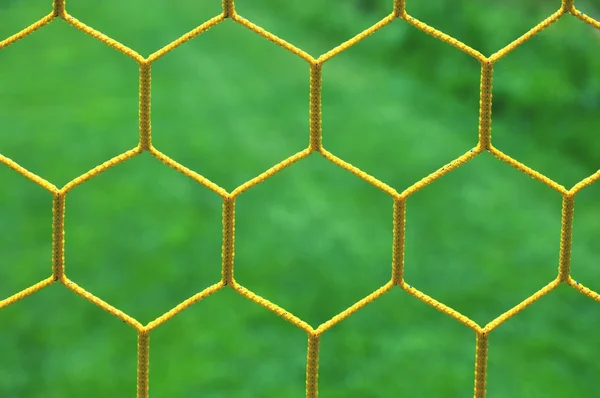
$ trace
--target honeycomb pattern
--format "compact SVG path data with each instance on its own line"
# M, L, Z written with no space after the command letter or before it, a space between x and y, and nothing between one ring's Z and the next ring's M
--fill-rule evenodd
M568 285L592 299L600 302L600 295L574 280L570 275L570 259L574 200L577 193L600 179L600 170L568 189L505 154L493 146L491 140L492 77L494 64L518 46L555 22L567 13L600 30L600 23L574 8L574 0L563 0L559 9L539 24L504 48L488 57L407 14L404 0L394 0L392 13L353 38L316 58L259 27L236 13L233 0L223 0L221 13L146 58L129 48L84 24L69 14L65 8L65 0L53 0L52 12L27 28L0 42L0 49L7 47L58 18L135 60L139 65L139 142L136 147L103 163L59 188L20 166L12 160L0 154L0 162L51 192L53 196L53 234L52 275L28 288L0 301L0 309L57 282L135 328L138 334L137 394L139 398L148 398L149 338L151 331L191 305L228 286L246 298L270 310L306 332L308 336L306 370L306 397L315 398L318 394L317 386L320 337L330 328L397 286L476 332L476 350L474 384L474 397L481 398L486 396L486 371L488 338L490 333L502 323L563 283ZM391 275L389 282L328 321L315 328L277 305L266 300L245 288L234 279L234 215L236 199L244 192L267 179L288 166L314 153L319 154L336 165L345 169L393 197L394 242ZM172 50L227 19L239 24L302 58L308 63L310 72L310 123L308 147L229 192L195 172L175 162L152 145L150 122L150 91L152 63ZM400 19L477 59L481 63L478 143L475 147L446 165L400 192L376 179L327 151L322 145L321 112L322 64L396 19ZM219 282L189 298L161 316L145 325L88 292L67 277L64 268L64 227L65 197L70 190L112 167L143 152L147 151L164 163L218 194L223 200L222 212L223 234L222 259L222 277ZM403 276L403 263L406 203L407 198L417 191L477 156L485 150L497 158L561 193L563 200L559 266L557 277L533 295L484 326L478 324L406 283Z

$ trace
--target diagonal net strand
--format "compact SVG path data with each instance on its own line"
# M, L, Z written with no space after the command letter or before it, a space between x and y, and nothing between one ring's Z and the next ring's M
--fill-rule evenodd
M234 0L222 0L222 12L146 58L126 46L77 20L66 11L65 0L53 0L51 13L22 30L0 42L0 50L13 44L57 18L63 19L73 27L134 59L139 65L139 143L137 147L111 159L69 182L61 190L0 154L0 162L53 194L52 275L1 301L0 310L58 281L66 287L134 328L138 335L137 398L149 398L149 341L151 331L185 309L227 286L231 287L247 299L270 310L306 332L308 336L306 366L306 398L318 397L318 373L320 338L327 330L397 286L413 296L476 332L476 353L474 367L474 398L486 397L486 376L489 336L502 323L563 283L567 284L590 299L600 302L600 295L572 279L570 272L570 263L575 195L580 191L600 179L600 171L576 184L572 189L568 190L545 176L506 155L492 145L491 122L493 65L497 61L568 13L599 30L600 23L576 9L573 0L563 0L559 9L528 32L488 58L450 36L410 16L405 10L405 0L394 0L392 13L353 38L316 58L235 13ZM315 329L276 304L262 298L236 282L234 278L234 259L235 203L240 194L276 174L291 164L302 160L315 152L394 198L393 214L394 238L392 248L392 274L389 282ZM204 177L172 160L153 146L151 137L150 115L151 64L174 49L227 19L239 24L309 62L309 115L310 123L308 148L275 165L265 172L229 192ZM75 186L86 182L102 172L138 155L146 150L167 165L220 195L223 199L223 217L222 276L219 282L189 298L147 325L141 325L138 321L102 300L67 278L65 271L64 250L64 217L67 193ZM324 63L396 19L403 21L479 60L481 64L478 144L471 150L407 188L400 195L396 190L332 154L323 147L322 134L321 95ZM407 198L424 187L479 155L483 151L487 151L499 159L549 186L563 195L559 267L556 279L484 327L406 283L404 279L404 241Z

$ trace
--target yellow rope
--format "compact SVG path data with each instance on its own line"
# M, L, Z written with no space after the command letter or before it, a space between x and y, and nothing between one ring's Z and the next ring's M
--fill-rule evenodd
M69 289L132 326L138 332L138 356L137 397L145 398L149 397L149 340L151 331L188 307L228 286L246 298L268 309L306 332L308 337L306 376L306 397L313 398L318 396L318 371L320 336L329 329L397 286L411 295L471 328L476 334L476 348L474 394L475 398L484 398L486 393L486 369L489 334L498 326L564 282L589 298L600 302L600 295L572 279L570 275L570 263L575 194L600 179L600 170L568 189L503 153L492 145L491 132L492 80L494 63L567 13L600 30L600 23L577 10L573 0L563 0L560 9L504 48L487 57L450 36L431 27L406 13L404 0L394 0L392 13L356 36L316 58L238 15L235 11L234 0L222 0L222 13L209 20L146 58L129 48L84 24L67 13L64 0L53 0L53 9L51 13L19 32L0 42L1 50L58 18L135 60L139 65L139 125L140 133L138 146L111 159L69 182L61 190L0 154L0 162L51 192L53 196L53 234L52 275L0 302L1 309L58 281ZM347 170L393 197L393 219L394 231L391 278L389 282L328 321L314 328L284 309L241 286L234 280L234 260L235 202L239 195L313 152L318 153L336 165ZM177 163L153 147L151 137L150 113L151 64L170 51L225 20L230 19L304 59L309 65L309 111L310 123L308 147L240 186L229 193L215 183ZM64 266L64 219L66 194L72 189L106 170L139 154L146 150L165 164L213 191L223 198L223 214L222 280L179 304L174 308L144 326L133 318L88 292L66 277ZM462 51L479 61L481 65L478 141L474 148L407 188L401 193L332 154L323 147L322 140L321 96L323 65L327 61L395 20L400 19ZM404 281L404 248L406 199L417 191L477 156L486 150L494 156L562 194L563 200L559 265L556 279L516 306L482 327L467 317L421 292Z
M149 364L149 331L145 330L140 330L142 331L138 331L138 366L137 381L138 379L137 388L137 397L147 397L149 394L148 384Z

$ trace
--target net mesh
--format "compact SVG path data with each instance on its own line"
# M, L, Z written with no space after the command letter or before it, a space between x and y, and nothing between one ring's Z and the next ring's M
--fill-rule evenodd
M260 27L236 13L233 0L223 0L221 13L146 58L135 51L81 22L67 12L64 0L53 0L52 12L23 30L0 42L0 50L14 43L58 18L133 59L139 64L139 142L136 147L105 162L59 188L22 167L14 161L0 154L1 162L53 194L53 233L52 274L47 278L1 301L0 310L54 283L59 283L133 327L138 333L137 397L147 398L149 394L149 338L151 331L191 305L227 286L246 298L266 308L306 332L308 336L306 368L306 397L313 398L318 396L318 370L320 337L330 328L397 286L413 296L476 331L476 350L474 380L474 397L481 398L486 396L486 373L488 337L493 330L562 283L567 284L593 300L600 302L600 295L574 280L570 274L570 262L574 200L577 193L600 178L600 170L568 189L498 150L491 143L492 78L494 63L568 13L600 31L600 23L576 9L573 0L563 0L559 9L526 33L499 51L488 57L448 35L414 18L405 11L405 0L395 0L390 14L358 35L316 58ZM334 164L350 172L389 195L393 198L393 256L391 274L389 282L337 315L315 328L279 306L261 297L239 284L234 277L234 239L235 205L238 196L292 164L314 153L319 154ZM184 43L226 20L239 24L303 59L308 63L310 74L310 122L308 147L267 170L229 192L195 172L174 161L154 147L151 139L150 106L151 64ZM472 149L400 192L346 162L325 149L322 144L321 111L322 67L324 63L390 23L397 18L477 59L481 63L478 144ZM106 170L144 152L148 152L164 163L218 194L223 199L222 212L223 238L222 251L222 277L220 281L184 301L169 311L145 325L85 290L67 277L64 265L64 228L65 198L69 191ZM446 305L425 294L404 281L404 248L406 201L412 194L476 157L485 151L562 194L562 215L558 276L537 292L487 324L482 326Z

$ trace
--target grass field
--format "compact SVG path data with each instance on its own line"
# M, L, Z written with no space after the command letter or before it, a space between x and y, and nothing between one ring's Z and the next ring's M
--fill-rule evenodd
M316 327L387 282L391 275L392 200L380 191L314 154L241 195L236 206L235 280ZM152 144L175 160L229 191L308 145L309 67L304 61L228 20L158 60L152 68ZM65 229L65 273L79 285L145 324L221 278L221 198L144 153L75 188L67 197ZM323 144L328 150L400 191L477 145L479 64L457 50L424 34L418 36L399 20L323 66ZM410 197L407 204L405 276L408 283L483 325L519 303L556 277L560 237L561 196L547 187L485 153ZM58 20L0 52L0 153L59 187L111 157L134 147L138 139L138 67L134 61ZM591 28L568 16L497 65L494 89L503 105L493 117L493 136L498 148L569 188L600 167L600 81L600 44ZM156 329L150 337L150 397L304 397L307 336L304 332L228 289L201 301ZM472 397L476 335L469 329L397 288L328 331L321 340L318 396L327 398L414 397ZM133 397L136 389L136 333L132 328L57 284L0 310L0 398ZM563 286L502 325L489 339L488 398L598 396L600 305ZM48 276L51 269L51 195L4 165L0 172L0 300ZM220 2L179 1L177 6L149 5L140 0L97 2L67 1L70 14L146 56L220 12ZM387 14L377 15L381 1L371 14L346 3L336 21L323 25L331 6L307 0L315 14L268 0L254 2L239 0L238 12L317 57ZM586 188L576 199L572 261L572 277L600 292L600 185ZM10 1L0 5L0 41L48 13L50 1ZM398 55L389 44L406 37L412 50ZM579 56L555 58L563 46ZM463 4L468 19L481 7ZM531 20L514 38L540 20ZM559 78L579 74L573 81Z

